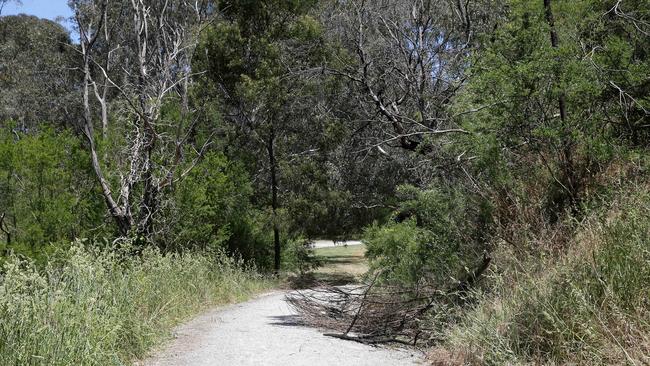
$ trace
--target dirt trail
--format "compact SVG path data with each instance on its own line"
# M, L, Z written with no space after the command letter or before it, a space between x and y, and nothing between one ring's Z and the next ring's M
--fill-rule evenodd
M297 324L297 318L295 313L284 300L286 292L278 291L247 302L208 312L175 329L175 339L164 349L149 359L137 364L143 366L200 366L275 365L288 366L301 365L316 366L323 365L346 366L417 365L423 359L418 351L390 349L365 345L324 336L320 331Z

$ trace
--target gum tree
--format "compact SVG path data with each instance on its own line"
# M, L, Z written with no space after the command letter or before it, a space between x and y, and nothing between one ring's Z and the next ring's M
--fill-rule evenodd
M134 235L145 240L155 233L154 224L166 194L172 185L184 177L200 158L209 141L198 142L190 139L200 121L194 116L185 102L191 77L191 56L201 25L205 19L209 6L208 2L124 0L115 2L103 0L74 0L69 2L75 13L74 19L80 36L79 52L81 60L83 117L79 126L86 140L94 171L111 217L115 222L120 236ZM101 154L98 138L95 132L97 115L94 111L93 97L100 106L100 123L104 137L108 135L109 103L115 109L110 114L119 124L111 128L116 136L109 154ZM178 118L165 112L173 106L185 106L182 118ZM109 91L113 93L112 99L108 101Z
M274 248L274 265L276 272L280 270L282 249L280 227L283 193L282 176L289 160L312 156L319 151L313 137L317 137L320 126L317 116L323 112L319 108L317 83L319 73L318 61L322 59L321 28L315 19L308 15L308 11L313 5L311 1L284 1L271 0L258 2L236 1L227 1L220 3L219 21L207 32L197 53L201 67L206 69L205 82L219 102L224 113L224 119L240 147L256 156L265 156L252 164L268 190L268 206L271 211Z

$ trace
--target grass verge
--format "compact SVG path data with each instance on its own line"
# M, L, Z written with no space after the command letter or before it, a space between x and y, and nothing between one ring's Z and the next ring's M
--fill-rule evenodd
M508 264L506 258L513 258L505 250L494 257L505 259L500 266L498 260L489 289L478 294L477 303L447 335L446 349L461 352L464 356L459 364L500 365L508 364L589 365L650 365L650 277L650 193L646 188L624 194L604 215L594 215L583 223L572 240L570 250L560 258L532 259L525 263Z
M311 274L313 281L333 285L344 285L352 283L357 283L368 270L368 263L365 257L366 247L362 244L357 245L345 245L330 247L318 248L314 250L314 254L316 261L320 264Z
M365 257L366 247L362 244L354 245L319 248L313 251L318 261L323 265L316 271L319 273L346 273L357 276L365 274L368 269L367 261Z
M78 243L49 263L46 268L39 270L31 262L18 258L10 258L5 264L3 274L0 278L0 365L125 365L142 356L155 345L167 337L173 326L210 306L240 301L276 285L273 281L257 274L255 270L221 254L188 253L181 255L164 255L154 250L148 250L140 257L135 258L110 251L91 250Z

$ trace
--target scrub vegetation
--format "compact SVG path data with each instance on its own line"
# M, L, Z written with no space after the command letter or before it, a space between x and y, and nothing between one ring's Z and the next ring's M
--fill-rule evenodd
M0 313L0 364L87 365L125 364L142 356L180 321L209 306L245 299L294 273L340 302L315 301L308 296L291 300L307 320L340 338L367 343L405 343L430 349L431 363L485 365L519 364L640 365L650 363L650 175L650 0L198 0L69 0L74 16L65 24L25 15L0 16ZM313 238L360 238L365 245L312 250L308 245ZM354 289L332 285L360 282Z

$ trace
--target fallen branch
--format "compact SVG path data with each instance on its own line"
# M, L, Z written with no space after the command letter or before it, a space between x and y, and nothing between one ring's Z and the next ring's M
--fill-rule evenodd
M408 345L416 345L418 341L431 332L422 328L422 321L426 313L437 306L450 307L461 305L468 292L477 282L489 266L491 259L486 252L480 264L445 290L439 290L429 286L420 286L408 289L401 287L375 284L381 273L376 273L369 283L355 286L337 286L321 285L307 290L288 295L287 300L301 315L304 321L312 326L335 331L324 334L328 336L367 344L396 343Z

